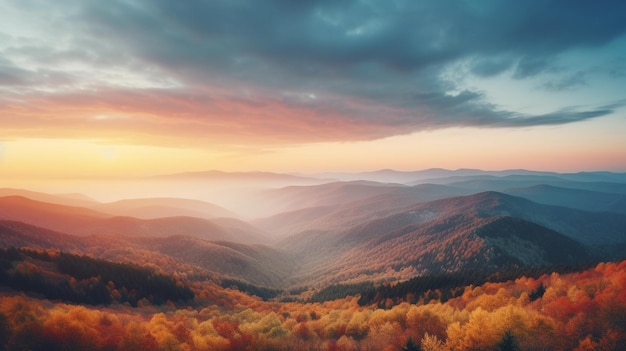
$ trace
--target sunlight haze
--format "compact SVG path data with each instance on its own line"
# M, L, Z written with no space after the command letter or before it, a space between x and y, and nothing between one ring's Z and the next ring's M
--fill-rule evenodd
M32 2L6 1L0 4L3 19L0 29L0 175L7 182L27 178L131 177L204 170L296 172L359 171L393 168L398 170L478 168L492 170L515 168L561 171L626 170L626 113L623 89L626 84L626 40L622 18L593 6L569 13L571 20L537 14L555 10L549 4L510 4L505 12L502 3L458 4L452 12L434 2L369 5L355 1L350 12L340 6L271 4L259 12L250 9L261 5L218 3L175 6L166 2ZM603 16L603 26L582 27L577 24L586 16ZM539 24L549 27L549 17L559 29L547 34L540 31ZM425 13L436 14L442 21L418 20ZM241 26L226 20L228 15L241 17ZM416 17L417 28L407 18L408 13ZM246 18L258 12L258 21ZM195 14L207 16L199 22Z

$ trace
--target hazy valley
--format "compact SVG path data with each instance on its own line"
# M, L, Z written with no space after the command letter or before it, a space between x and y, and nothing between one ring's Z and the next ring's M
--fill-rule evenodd
M624 351L626 343L626 57L626 1L252 1L12 1L0 1L0 351L596 351Z
M552 319L552 332L568 330L572 315L545 311L547 304L559 302L557 290L562 288L571 304L581 298L573 292L587 289L587 298L602 306L596 296L625 286L626 268L617 262L596 278L588 277L598 263L626 260L626 174L604 172L569 174L524 171L486 172L475 170L448 171L439 169L416 172L383 171L359 174L323 174L320 178L271 174L235 174L227 185L249 190L234 195L245 207L227 207L235 201L220 196L209 202L203 188L220 188L229 175L213 172L167 176L168 181L180 181L180 188L189 187L190 176L200 195L195 198L173 197L161 191L150 197L101 202L80 194L61 195L10 188L0 189L0 243L3 248L3 309L0 327L4 328L3 348L24 342L22 333L36 333L31 326L15 320L16 301L41 309L31 317L43 324L41 339L60 347L68 340L45 327L50 318L71 318L80 304L101 317L116 315L118 327L127 330L134 318L164 318L170 338L166 341L147 325L108 344L101 340L95 348L128 348L123 338L142 336L152 340L142 348L173 346L191 350L216 349L354 349L373 350L386 343L391 350L405 347L412 342L423 349L466 349L456 330L471 327L477 313L498 314L506 307ZM598 345L624 342L626 333L618 317L609 317L609 331L586 331L570 343L559 341L565 349L587 342ZM511 336L525 349L536 349L524 335L535 327L509 320L498 336L480 341L487 349ZM195 311L190 320L211 322L211 328L205 332L175 316L182 311ZM337 313L352 315L343 328L332 332L314 328L330 328L329 323L340 323ZM590 280L589 284L603 284L594 290L575 282L571 275ZM372 317L401 310L380 326ZM496 303L477 301L505 294L509 300ZM622 294L613 302L621 312L626 308L626 300ZM537 306L548 291L557 295ZM231 320L228 332L219 328L225 320ZM554 283L560 273L568 283ZM546 291L534 296L539 283ZM189 339L175 333L186 334L201 333ZM380 335L384 326L396 330ZM361 326L350 326L362 317ZM248 325L267 322L273 326ZM409 313L418 307L420 316ZM599 283L612 278L615 283Z

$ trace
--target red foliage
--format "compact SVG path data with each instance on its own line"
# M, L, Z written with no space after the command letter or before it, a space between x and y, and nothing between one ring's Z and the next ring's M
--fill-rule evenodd
M388 346L397 351L410 335L417 342L424 338L428 345L437 345L452 350L463 350L473 346L489 349L496 346L506 331L512 333L521 349L614 350L626 343L626 261L619 263L602 264L580 273L545 275L538 279L522 278L512 281L465 288L463 295L446 303L414 304L405 303L385 309L358 306L356 297L314 304L264 302L239 292L220 288L207 282L206 293L196 295L202 307L197 310L190 308L178 310L169 306L135 308L119 305L109 308L86 307L52 302L8 293L0 296L0 350L18 344L20 349L69 349L102 351L175 349L190 350L343 350L378 350ZM527 295L540 284L546 286L545 294L531 302ZM227 302L227 307L204 303L208 295Z
M228 339L231 339L235 333L239 328L237 322L225 321L218 319L215 320L213 320L213 325L215 329L219 334L221 336Z

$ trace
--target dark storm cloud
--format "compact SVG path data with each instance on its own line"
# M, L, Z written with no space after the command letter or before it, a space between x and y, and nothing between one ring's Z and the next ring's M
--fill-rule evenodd
M547 59L540 57L541 58L532 57L534 58L524 57L519 62L515 70L513 77L517 79L521 79L526 78L537 75L550 69L550 65Z
M553 81L549 81L543 84L542 87L550 91L556 91L571 90L583 86L587 86L586 76L585 72L580 71L565 77L559 80Z
M525 118L512 118L503 124L507 126L511 125L518 126L549 125L564 124L593 118L607 115L613 113L615 110L608 109L604 109L584 111L572 111L568 109L548 114L539 115Z
M23 89L30 90L50 85L56 87L71 82L72 78L66 74L56 72L53 70L40 70L34 71L21 68L15 65L11 62L0 58L0 89L5 88L5 95L8 95L8 91L21 90Z
M455 96L437 93L419 94L411 97L415 106L427 106L430 110L426 118L413 119L413 126L424 128L428 128L428 126L441 127L450 125L479 126L524 127L542 125L554 125L563 124L586 120L611 114L623 106L623 102L588 110L582 110L578 107L570 107L551 113L539 115L532 115L500 110L491 104L483 102L481 95L474 92L464 91ZM411 121L409 116L406 121Z
M512 66L513 62L510 58L484 58L472 61L471 72L480 77L491 77L499 74L507 70Z
M28 71L15 66L13 63L0 57L0 86L19 86L26 85L30 79L32 73Z
M14 70L8 67L4 67L0 66L0 86L9 86L22 85L27 83L24 79L24 72L21 70Z
M448 64L466 60L470 63L469 72L483 78L509 72L516 79L526 79L554 71L554 57L571 49L601 47L626 33L626 2L620 1L451 1L372 1L342 0L336 1L244 0L182 1L161 0L147 1L111 1L70 2L64 19L75 31L74 42L92 48L88 53L78 50L65 52L64 59L88 60L103 65L130 66L129 60L141 61L146 67L154 65L189 89L223 88L224 99L262 108L268 101L280 103L297 111L308 110L306 123L313 126L327 116L340 120L340 126L358 126L353 137L342 135L346 139L384 135L362 130L379 129L390 135L424 129L458 125L495 126L522 126L569 123L610 114L612 109L570 109L566 106L553 113L535 116L529 116L499 108L480 92L466 91L453 95L447 92L457 90L439 77ZM564 89L581 81L572 80L552 83L553 89ZM7 83L20 78L7 71L4 78ZM217 118L199 114L195 118ZM290 119L304 118L295 113Z
M300 61L321 65L344 67L374 61L393 68L412 70L474 54L518 53L530 62L537 62L548 56L573 47L601 45L624 33L626 26L623 19L626 4L620 1L595 2L583 1L528 1L520 2L498 1L467 2L451 1L307 1L302 3L290 1L176 1L158 0L147 2L92 2L85 4L83 17L88 25L111 40L118 40L154 60L171 60L171 64L198 64L233 60L240 56L251 55L268 61L295 64Z

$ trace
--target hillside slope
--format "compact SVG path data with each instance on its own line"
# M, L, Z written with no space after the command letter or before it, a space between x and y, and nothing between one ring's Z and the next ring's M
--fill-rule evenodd
M579 189L572 189L542 184L529 187L519 188L514 188L503 190L504 193L511 195L525 198L538 203L559 206L568 207L595 212L607 212L626 213L626 194L611 193Z
M208 219L223 217L237 217L236 214L220 206L203 201L177 198L141 198L139 199L127 199L109 203L95 205L91 207L96 210L118 216L127 216L145 219L152 219L166 217L194 217Z
M486 192L468 196L444 199L411 206L386 217L373 219L345 230L306 231L283 240L279 244L299 257L303 265L299 278L303 281L334 281L403 278L426 273L463 271L471 266L490 271L511 266L579 263L591 261L602 256L599 246L626 244L626 216L612 213L595 213L560 207L542 205L523 199L495 192Z
M251 245L221 241L209 241L189 236L149 237L128 237L117 235L74 236L16 221L0 221L0 247L26 247L38 249L53 249L89 255L114 262L133 263L150 267L160 272L171 274L176 272L198 277L211 277L235 279L263 286L274 287L281 287L297 266L289 255L272 248L261 245Z
M207 219L191 217L168 217L152 219L142 219L125 216L113 216L109 214L82 207L60 205L56 204L37 201L19 196L0 197L0 220L7 220L18 221L61 232L79 236L103 234L109 234L129 236L142 236L161 237L175 235L187 235L209 240L225 240L241 242L259 243L265 241L261 231L246 229L246 225L237 220L223 221L221 226Z
M379 191L370 190L371 195L351 201L337 202L315 202L315 206L292 210L268 217L255 220L250 223L263 229L279 239L285 238L302 232L315 231L338 231L348 229L376 218L383 218L402 210L408 206L453 196L471 194L471 191L442 185L424 184L414 186L384 185L375 185L369 182L366 187L382 187ZM298 195L290 200L295 202L299 198L303 203L314 204L303 199L315 194L318 187L309 187L305 190L299 188ZM343 186L336 191L345 190Z

